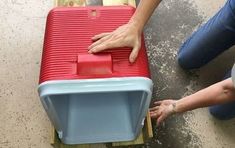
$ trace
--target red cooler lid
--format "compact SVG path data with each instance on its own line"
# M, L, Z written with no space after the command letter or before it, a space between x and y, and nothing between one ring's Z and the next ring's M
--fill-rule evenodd
M132 49L130 48L124 48L112 49L96 54L88 54L88 46L92 44L92 40L91 39L94 35L105 32L111 32L121 25L127 23L135 11L135 8L127 6L109 6L107 7L101 6L95 7L56 8L50 11L47 20L42 58L40 78L40 83L47 81L54 80L86 79L119 77L149 77L148 63L144 41L142 37L142 45L136 62L132 64L129 61L129 55Z

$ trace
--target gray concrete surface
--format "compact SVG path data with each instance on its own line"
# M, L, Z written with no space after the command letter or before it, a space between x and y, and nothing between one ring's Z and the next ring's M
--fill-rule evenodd
M53 6L53 0L33 0L29 1L25 0L4 0L0 2L0 71L0 100L1 104L0 109L0 148L50 148L50 124L37 95L37 87L40 65L41 52L42 48L46 15ZM164 0L155 12L145 28L146 45L148 49L152 77L155 83L153 99L178 98L187 95L216 82L220 80L226 71L230 69L235 57L234 49L229 50L199 70L186 72L179 68L176 61L177 51L181 44L196 28L202 24L224 5L224 0ZM136 147L142 147L151 148L155 147L170 148L198 147L209 148L235 148L235 120L225 121L220 121L215 119L208 113L207 107L169 118L164 124L159 127L154 126L154 139L145 145Z

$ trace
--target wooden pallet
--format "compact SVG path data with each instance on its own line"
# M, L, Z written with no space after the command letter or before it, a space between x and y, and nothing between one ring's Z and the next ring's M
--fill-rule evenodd
M110 145L114 147L117 146L127 146L134 145L143 144L153 137L152 125L150 115L148 110L148 112L146 116L145 125L142 131L137 139L132 141L124 142L115 142L108 145ZM55 148L103 148L104 146L104 144L95 144L75 145L67 145L62 143L59 138L53 126L52 125L52 130L51 145ZM78 6L85 6L95 0L55 0L55 6L75 7ZM129 5L135 7L136 7L136 5L135 0L100 0L100 5L108 6L113 5Z

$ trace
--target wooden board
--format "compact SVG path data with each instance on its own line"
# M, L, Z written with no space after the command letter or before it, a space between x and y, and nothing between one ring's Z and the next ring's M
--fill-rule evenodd
M55 6L63 6L67 7L82 6L86 6L86 0L54 0Z
M145 126L144 130L146 130L144 133L148 134L144 136L148 138L153 138L153 131L151 119L149 110L147 113L146 119Z
M152 125L150 115L148 110L148 112L146 116L145 125L142 132L141 132L139 136L136 140L125 142L117 142L111 143L111 146L115 147L116 146L125 146L134 145L143 144L147 141L153 137ZM75 145L67 145L62 143L59 138L53 126L52 125L52 130L51 145L55 148L103 148L106 146L103 144L95 144ZM85 6L88 4L93 3L91 2L95 0L55 0L55 6L63 6L68 7L81 6ZM98 4L103 3L104 6L119 5L130 5L134 7L136 7L136 5L135 0L104 0Z
M136 3L135 0L103 0L103 5L105 6L120 5L129 5L135 7L136 7Z
M141 132L137 139L133 141L121 142L114 142L113 141L112 146L116 147L114 146L126 146L135 145L144 144L144 136L143 132Z

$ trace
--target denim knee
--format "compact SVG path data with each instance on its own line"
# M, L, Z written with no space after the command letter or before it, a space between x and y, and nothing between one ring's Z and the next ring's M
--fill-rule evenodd
M180 66L182 68L186 70L188 70L200 68L201 67L197 65L199 64L194 64L194 63L191 58L186 55L184 55L184 54L179 52L177 58L178 63Z
M230 113L226 111L226 109L223 110L219 105L217 105L209 107L209 111L212 116L220 120L228 120L234 118L235 115Z

